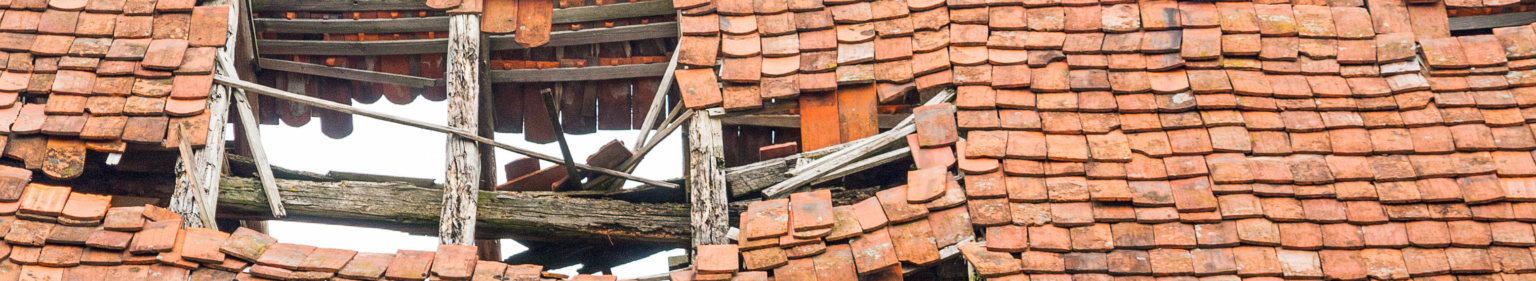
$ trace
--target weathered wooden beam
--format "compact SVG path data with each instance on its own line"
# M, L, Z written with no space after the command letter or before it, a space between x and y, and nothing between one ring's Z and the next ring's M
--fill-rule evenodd
M610 28L597 28L572 31L565 31L551 32L549 43L538 47L566 46L629 41L649 39L677 37L678 31L678 22L662 22L657 23L621 26ZM524 49L524 47L514 41L515 35L497 35L490 37L490 46L492 50Z
M564 165L573 165L580 169L618 177L664 187L678 187L678 185L644 178L606 168L596 167L579 163L568 163L559 158L538 152L517 147L477 135L473 132L396 116L336 103L329 101L276 89L258 84L248 82L221 75L215 75L214 79L216 83L289 101L336 111L368 117L426 130L449 134L494 146L506 150L542 160Z
M433 16L429 17L384 19L299 19L265 18L252 19L257 31L279 33L320 34L377 33L401 33L443 31L448 30L448 16ZM647 1L555 9L552 15L552 24L576 23L651 16L672 15L675 11L670 0ZM272 2L271 0L259 2Z
M297 0L260 0L253 2L252 9L257 12L270 11L379 11L402 10L429 10L430 8L425 4L425 0L367 0L333 1Z
M477 232L478 238L507 238L532 241L599 241L667 243L681 245L688 243L690 231L688 205L669 203L632 203L618 200L535 196L483 192L478 195ZM371 182L349 181L323 182L278 179L277 183L289 215L285 220L380 228L433 236L438 233L443 193L441 187L423 188L400 182ZM270 213L266 198L257 180L243 177L224 177L219 198L219 215L228 218L270 218Z
M1493 28L1530 24L1536 21L1536 11L1528 12L1510 13L1491 15L1456 17L1448 18L1450 29L1454 31Z
M779 114L765 114L763 115L749 115L728 117L722 119L722 125L754 126L781 128L800 128L799 115ZM880 129L889 129L894 128L897 124L911 114L909 113L901 113L897 114L878 114L878 124Z
M437 39L424 39L377 41L332 41L259 39L257 48L259 53L263 55L353 55L358 56L399 55L433 53L446 53L448 39L444 38Z
M258 40L257 48L262 55L312 55L357 56L396 55L434 53L446 53L448 38L439 39L423 39L380 41L332 41L268 39ZM674 37L678 34L676 22L657 23L614 27L552 32L549 43L539 47L568 46ZM502 50L525 49L513 40L515 35L489 36L490 50Z
M366 70L341 67L334 67L317 64L297 62L286 60L266 58L258 58L260 65L265 69L312 75L345 79L356 81L391 84L412 87L425 87L442 85L442 79L436 79Z
M845 143L816 150L779 158L766 160L725 169L731 197L741 197L750 195L760 190L789 178L786 173L798 163L804 162L823 157L851 146L851 143Z
M449 16L435 16L431 17L384 19L301 19L261 18L252 19L256 30L261 32L284 33L315 34L338 33L344 34L357 33L403 33L441 31L447 31Z
M253 160L266 195L270 198L276 198L278 195L273 172L265 154L264 147L257 118L251 107L251 104L242 93L233 95L239 115L240 124L245 126L244 135L249 145ZM280 218L286 216L286 212L280 200L272 200L271 208L273 216Z
M653 98L652 103L648 108L636 141L634 142L636 146L646 143L647 138L650 136L652 127L655 125L655 121L664 109L665 103L665 99ZM663 78L660 82L656 92L663 96L670 91L670 87L672 83L673 74L677 67L680 53L678 50L674 50L668 63L663 73Z
M218 182L223 170L225 150L225 126L228 122L229 105L232 95L239 94L233 87L214 85L210 91L207 100L208 129L204 147L197 149L191 163L182 163L181 167L188 167L196 172L188 174L186 169L177 175L178 181L177 187L170 198L169 209L185 218L195 218L204 217L211 222L213 215L209 214L205 217L202 213L213 212L214 202L198 205L198 198L218 198ZM217 51L215 72L218 76L238 77L234 63L234 45L237 41L239 17L230 17L227 23L226 44ZM225 0L215 0L204 4L229 6L232 14L247 13L244 7ZM182 222L184 227L217 227L197 219L186 219Z
M512 83L553 82L589 81L663 76L667 65L663 63L654 63L650 64L643 64L612 66L597 66L573 68L531 69L509 70L490 70L488 74L493 83Z
M689 149L688 153L689 159L688 181L689 195L691 202L691 224L693 229L692 242L693 246L729 243L726 235L730 224L727 208L728 200L725 172L718 166L723 164L722 131L720 120L712 117L704 112L696 112L693 117L688 131Z
M480 59L481 51L480 16L476 14L459 14L450 16L449 41L445 76L447 84L448 117L447 124L450 128L472 132L478 131L480 83ZM477 197L481 176L479 149L475 141L451 135L447 142L447 165L438 237L442 244L457 245L473 245L476 231Z
M598 21L628 18L668 15L674 14L676 10L672 8L672 0L654 0L635 2L566 8L553 10L552 19L552 24L559 24Z

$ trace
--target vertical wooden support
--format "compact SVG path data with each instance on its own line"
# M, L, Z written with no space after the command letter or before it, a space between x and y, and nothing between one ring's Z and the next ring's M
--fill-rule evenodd
M197 203L198 198L218 198L220 182L223 175L225 158L225 125L228 121L228 115L231 95L238 93L231 87L215 84L208 96L207 111L209 115L208 133L205 146L195 151L190 164L179 160L176 185L170 200L170 210L182 216L184 227L196 227L217 228L213 223L214 213L216 209L216 200L202 204ZM230 17L226 45L219 50L216 60L215 74L238 77L234 64L234 45L237 41L235 37L239 17ZM231 5L230 13L237 15L248 12L243 5L234 5L233 1L215 0L204 5ZM187 169L196 169L190 174Z
M692 245L729 244L726 236L729 226L727 209L728 199L725 176L723 168L722 135L722 126L719 119L711 117L707 111L694 112L688 132L688 186L691 202L691 222L693 229Z
M489 80L488 75L479 75L478 80L481 86L479 93L480 106L478 131L477 135L495 140L495 130L498 126L496 120L496 111L493 105L497 104L493 90L493 85ZM481 157L481 178L480 189L490 190L498 184L497 177L498 173L494 147L489 144L482 143L477 146ZM480 59L477 65L484 74L489 58L488 35L482 33L480 39ZM502 84L503 87L515 87L515 84Z
M479 106L480 48L479 14L459 14L450 16L449 44L445 77L447 86L448 114L448 127L478 133ZM452 245L472 245L475 231L476 203L480 173L480 154L476 142L457 136L449 136L447 144L447 164L442 213L439 232L440 243Z

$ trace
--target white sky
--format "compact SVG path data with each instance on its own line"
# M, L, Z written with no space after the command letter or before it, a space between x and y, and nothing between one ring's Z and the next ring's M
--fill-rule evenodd
M314 117L306 126L298 128L281 125L262 126L261 131L268 158L273 165L324 174L329 170L421 178L432 178L441 183L444 176L446 135L360 116L354 116L354 132L341 140L330 139L321 133L318 117ZM377 229L306 223L270 221L269 233L281 241L323 247L347 249L368 252L392 253L400 249L432 251L436 249L437 237L413 236L401 232ZM680 129L653 149L634 173L639 176L659 180L681 177L683 171ZM419 98L408 105L396 105L382 99L374 104L353 104L358 107L436 124L445 124L447 109L446 102L433 102ZM586 135L567 135L574 159L581 161L609 141L619 139L632 149L639 130L619 131L601 131ZM667 270L666 257L684 254L681 249L673 249L613 269L614 274L624 279L661 273ZM558 143L536 144L525 142L522 134L496 134L499 142L560 157ZM524 156L498 149L496 156L500 181L506 180L499 166ZM502 259L527 248L509 240L502 240ZM554 272L574 275L579 265L558 269L546 269ZM543 167L552 166L550 162L540 162ZM631 181L627 186L639 185Z

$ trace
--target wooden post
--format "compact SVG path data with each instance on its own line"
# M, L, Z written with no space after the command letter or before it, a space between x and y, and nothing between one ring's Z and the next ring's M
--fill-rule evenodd
M177 170L177 184L171 197L169 209L187 219L182 220L184 227L194 227L217 228L212 224L217 201L198 203L199 198L218 198L219 186L224 170L225 139L224 126L227 122L231 95L238 93L230 86L214 85L208 96L207 112L209 116L208 134L204 147L196 150L191 164L178 159L180 169ZM235 36L240 16L232 16L227 24L228 28L226 45L218 50L215 71L217 75L238 76L234 63L234 46L238 40ZM205 5L228 5L233 15L248 13L243 5L235 5L232 1L215 0Z
M450 15L449 44L445 77L447 86L449 127L470 132L477 132L480 88L480 16L476 14ZM475 142L452 134L447 143L447 164L441 221L439 225L439 236L441 244L458 245L473 245L475 233L475 223L477 208L478 186L480 179L480 154Z
M689 149L688 154L688 186L691 203L691 224L693 228L692 243L695 247L699 245L721 244L729 243L726 236L729 226L727 205L728 199L724 170L719 166L723 164L722 131L720 120L712 117L706 111L696 111L693 116L688 134Z

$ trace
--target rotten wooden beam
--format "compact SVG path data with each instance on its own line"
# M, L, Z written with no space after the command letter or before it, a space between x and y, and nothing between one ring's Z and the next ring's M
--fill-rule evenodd
M214 85L207 96L208 132L204 147L196 149L190 163L182 163L181 167L188 167L177 174L177 187L170 197L169 209L185 218L196 218L203 217L205 212L212 212L214 202L209 202L208 206L199 206L197 198L218 198L218 182L224 170L225 140L224 125L228 123L231 95L239 94L237 90L229 86ZM238 33L239 17L228 17L225 47L219 47L215 62L215 75L223 77L239 77L234 64L235 56L234 44L238 41L234 36ZM247 12L243 5L235 5L235 1L215 0L204 4L212 6L230 6L229 12L236 15ZM183 227L217 227L197 219L187 219L183 221ZM207 214L207 221L211 221L215 214ZM239 78L229 78L238 81Z
M449 43L445 76L448 100L448 127L462 131L477 132L479 124L481 57L480 15L476 14L457 14L450 16ZM477 200L481 178L480 153L475 141L456 136L450 136L447 142L447 165L438 236L442 244L455 245L473 245L476 231Z
M689 143L688 152L688 184L691 203L691 224L693 228L692 245L696 247L700 245L724 244L729 243L726 234L730 226L728 211L727 212L728 196L725 173L719 166L723 165L722 128L719 119L712 117L706 112L696 112L692 118L690 127L687 134Z
M533 241L598 241L667 243L684 246L690 240L689 207L683 204L669 203L632 203L620 200L579 198L552 196L528 196L512 193L483 192L478 195L477 236L482 239L505 238ZM439 188L423 188L400 182L371 182L349 181L323 182L278 179L277 184L290 214L284 220L391 229L422 235L435 235L439 226L443 190ZM218 202L220 216L226 218L270 218L270 212L266 198L257 180L244 177L224 177Z

